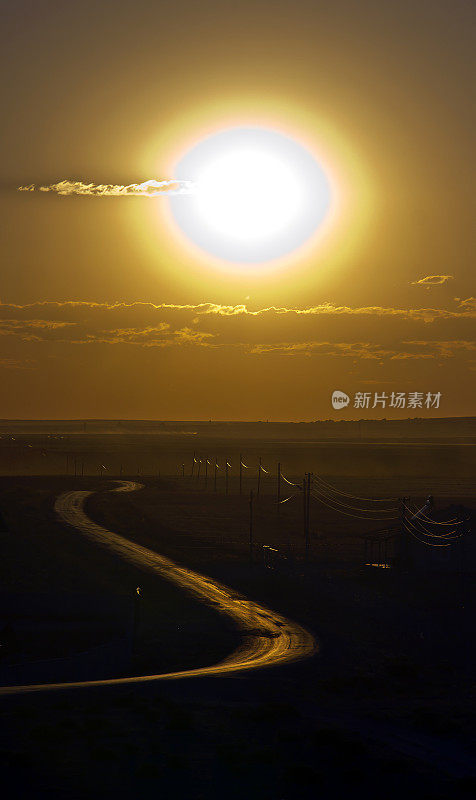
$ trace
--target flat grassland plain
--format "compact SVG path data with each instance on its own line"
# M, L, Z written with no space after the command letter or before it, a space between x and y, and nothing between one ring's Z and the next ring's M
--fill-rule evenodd
M15 796L43 797L148 796L199 798L249 798L334 797L350 791L390 797L417 790L427 797L470 797L474 790L474 532L444 552L412 541L410 561L401 564L400 498L419 509L429 495L434 496L434 519L463 514L474 527L476 447L476 423L474 419L282 424L270 423L0 422L0 510L3 516L1 580L3 651L0 672L10 677L35 662L51 670L76 670L76 653L110 653L98 666L98 678L173 671L218 663L240 644L240 635L227 619L169 584L111 555L60 521L53 509L58 494L73 490L93 491L84 510L98 524L235 589L306 627L319 641L319 654L303 662L226 677L0 698L3 776ZM398 507L390 521L354 510L380 506L354 498L396 498L381 505ZM301 481L307 472L313 473L307 538ZM142 483L143 489L127 494L110 492L119 476ZM387 546L377 548L382 529L389 529ZM251 548L249 519L251 489L254 494ZM277 463L281 465L280 499L289 501L278 504Z

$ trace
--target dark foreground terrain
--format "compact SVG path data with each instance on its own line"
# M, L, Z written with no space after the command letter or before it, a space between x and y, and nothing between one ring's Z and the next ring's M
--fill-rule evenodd
M111 556L59 522L52 509L56 495L70 489L98 490L87 503L87 513L101 524L183 564L214 577L307 627L320 640L319 654L306 662L239 675L124 687L108 687L0 697L2 780L5 797L62 797L287 798L341 797L349 793L374 797L399 797L405 792L429 798L471 797L476 785L474 755L474 565L469 545L446 560L415 550L413 564L385 569L368 566L362 538L376 524L348 519L313 501L307 560L299 495L277 511L274 478L263 478L259 500L255 500L252 559L249 546L249 491L256 488L256 474L244 479L240 498L236 467L226 496L223 476L217 486L189 474L193 448L183 448L189 464L185 478L142 477L143 489L127 496L109 492L113 484L103 476L5 476L0 483L0 503L7 529L1 533L2 627L11 626L0 668L6 674L14 664L44 661L53 676L59 662L75 673L75 652L96 652L113 641L119 657L98 663L103 676L162 672L219 662L240 643L228 620L164 583ZM471 479L472 449L460 443L445 452L442 445L418 449L418 464L411 446L376 451L374 446L339 453L339 471L328 457L322 475L350 494L369 497L412 496L416 505L431 492L441 513L451 504L474 511L475 502ZM291 482L300 482L304 469L315 469L323 451L316 449L295 466L296 446L280 446L279 454ZM268 569L263 563L263 545L273 546L278 553ZM96 461L110 439L96 441ZM217 448L218 442L205 442L202 455ZM276 466L269 451L266 466L273 476Z

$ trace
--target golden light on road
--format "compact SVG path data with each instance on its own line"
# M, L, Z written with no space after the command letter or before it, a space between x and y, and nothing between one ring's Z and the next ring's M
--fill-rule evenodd
M181 155L175 166L173 178L193 182L195 187L193 194L170 197L169 202L174 222L185 237L203 252L219 259L226 265L242 270L250 269L254 271L301 248L321 227L330 211L333 198L333 188L324 168L309 150L295 139L276 130L260 127L232 127L205 137Z

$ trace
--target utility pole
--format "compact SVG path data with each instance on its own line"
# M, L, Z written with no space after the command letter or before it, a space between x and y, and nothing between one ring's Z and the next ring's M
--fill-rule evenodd
M309 557L310 551L310 500L311 478L311 473L307 473L307 483L306 506L306 528L307 532L306 547L306 561Z
M230 465L229 464L227 460L226 459L225 468L225 494L228 495L228 469Z
M242 494L242 468L243 470L242 463L242 455L240 452L239 459L239 491L240 497Z
M408 567L408 558L409 554L408 551L409 547L408 534L406 527L406 503L407 497L402 497L400 504L401 526L401 565L404 569Z
M81 464L81 477L85 476L84 475L84 461L82 461Z
M218 491L217 490L217 471L218 469L217 458L215 458L214 473L214 492Z
M193 453L192 464L191 477L193 477L194 473L194 469L196 461L195 454L195 450Z
M259 460L258 477L257 495L259 496L260 492L261 473L262 469L262 459L260 456Z
M253 563L253 490L250 491L249 510L249 555L250 567Z
M208 478L208 468L209 460L207 459L205 459L205 489L207 488Z
M303 530L305 545L305 556L307 561L309 557L309 547L310 543L309 536L309 532L310 502L310 473L306 473L305 477L304 477L302 486L303 496Z
M197 483L199 483L200 474L202 461L200 458L198 461L197 479Z
M278 462L277 469L277 513L279 514L280 509L281 493L281 464L282 463Z
M182 476L184 479L185 475L185 465L186 464L182 463Z
M459 539L459 549L460 563L459 568L460 580L461 602L461 608L464 612L466 603L466 591L465 568L465 534Z

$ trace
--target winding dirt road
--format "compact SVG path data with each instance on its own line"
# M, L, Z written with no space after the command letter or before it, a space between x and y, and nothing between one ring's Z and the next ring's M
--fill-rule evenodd
M244 635L242 645L223 661L215 665L177 672L91 681L0 687L0 695L85 687L129 684L207 676L220 675L285 663L311 656L317 649L317 643L311 634L299 625L260 605L208 577L181 566L169 559L97 524L88 517L84 510L85 500L93 493L85 491L71 491L58 496L55 505L55 510L63 520L89 538L92 542L105 548L118 557L173 583L206 604L231 618ZM124 481L112 492L130 492L141 488L141 484Z

